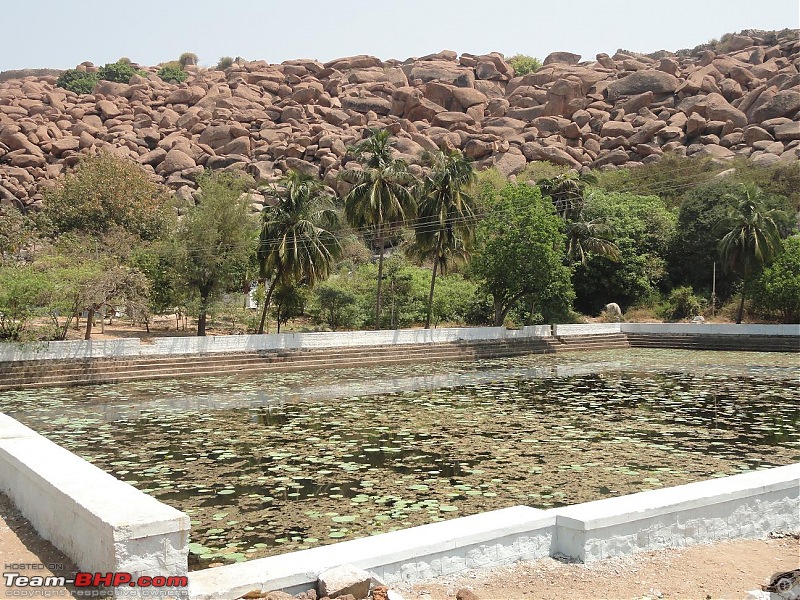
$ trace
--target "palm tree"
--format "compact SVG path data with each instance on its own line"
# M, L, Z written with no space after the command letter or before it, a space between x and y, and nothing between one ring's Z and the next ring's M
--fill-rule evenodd
M391 158L392 143L389 130L370 129L371 135L352 149L354 156L362 165L362 169L348 169L342 172L340 177L353 186L345 198L345 214L348 221L353 227L369 227L375 229L375 237L379 250L378 280L377 285L375 319L375 328L380 330L381 297L384 256L384 242L386 234L393 228L413 219L416 209L416 200L415 196L416 180L409 172L406 163L401 160Z
M586 221L582 212L565 222L566 244L566 257L568 263L573 264L577 262L586 265L587 255L591 253L606 257L614 261L620 260L620 249L611 241L601 237L610 233L610 227L599 220Z
M416 254L433 262L425 328L430 328L437 269L441 268L442 273L446 272L448 265L468 258L474 239L476 222L474 200L464 189L476 179L471 163L458 150L424 153L423 159L432 167L424 182L416 225L414 250Z
M742 276L743 282L736 323L740 324L742 319L747 285L755 274L777 254L782 243L779 230L774 219L781 211L773 210L766 210L762 202L762 192L754 185L743 185L737 206L720 225L728 232L719 241L718 249L723 263L727 269Z
M543 196L549 196L558 215L566 221L569 216L582 212L585 199L586 188L591 184L597 184L597 178L591 173L582 173L566 172L551 178L541 179L536 182L541 191Z
M303 281L310 287L327 276L342 248L335 234L339 227L339 218L330 196L323 193L320 181L308 175L291 171L283 178L281 189L273 189L272 194L278 201L275 206L265 207L262 213L262 227L259 242L258 254L262 280L270 275L271 281L264 303L258 333L263 333L267 312L272 295L277 285Z

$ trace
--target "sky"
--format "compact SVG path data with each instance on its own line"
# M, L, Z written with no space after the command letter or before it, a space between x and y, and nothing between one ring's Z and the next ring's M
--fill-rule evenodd
M0 71L27 68L69 68L88 60L100 65L126 57L145 66L176 59L182 52L194 52L202 65L214 65L222 55L276 63L293 58L313 58L322 61L357 54L372 54L384 60L394 58L402 60L446 49L477 54L498 51L508 55L521 53L543 58L553 50L580 53L585 61L593 59L598 52L614 53L618 48L639 52L690 48L723 34L750 28L769 30L800 27L800 0L615 0L600 2L593 0L395 0L275 1L241 0L0 0Z

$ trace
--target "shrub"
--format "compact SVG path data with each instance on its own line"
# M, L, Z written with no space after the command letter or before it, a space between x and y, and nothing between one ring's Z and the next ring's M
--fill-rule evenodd
M99 69L98 74L98 79L119 83L128 83L133 76L139 74L143 74L143 72L136 69L129 63L116 62L107 64Z
M170 63L161 67L157 73L158 77L165 81L174 81L181 83L187 79L188 75L185 71L183 71L178 63Z
M684 286L673 289L669 295L664 310L664 317L668 320L673 320L690 319L697 316L701 313L704 302L694 294L693 289L688 286Z
M516 76L521 76L538 70L542 65L541 61L537 58L521 54L517 54L508 58L507 61L513 68Z
M120 57L122 58L118 59L117 63L131 65L132 63L131 59L127 57Z
M797 323L800 318L800 236L796 235L785 240L782 253L778 255L774 262L764 270L752 284L752 294L755 311L772 318L777 317L785 323Z
M194 53L186 52L181 54L178 60L180 64L181 68L185 68L187 65L196 65L198 62L198 56Z
M224 70L232 66L234 59L229 56L224 56L220 58L216 67L217 70Z
M98 80L97 74L75 69L69 69L61 74L57 80L56 86L73 92L77 94L92 94Z

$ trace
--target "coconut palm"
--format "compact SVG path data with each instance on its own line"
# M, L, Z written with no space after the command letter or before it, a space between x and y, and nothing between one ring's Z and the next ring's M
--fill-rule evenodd
M615 261L620 259L620 249L611 241L601 237L610 234L610 227L598 220L586 221L582 213L574 215L574 220L565 221L566 245L566 257L569 264L580 263L585 265L589 253L600 255Z
M761 191L755 185L743 185L738 200L738 204L719 225L727 232L719 242L718 249L723 263L729 271L739 274L743 280L740 302L736 321L739 325L742 319L747 286L754 275L777 254L781 246L781 238L775 219L780 211L766 209L763 204Z
M266 316L272 295L278 284L286 285L292 282L305 282L310 288L317 282L326 278L341 250L336 234L339 227L339 219L331 197L323 192L321 182L308 175L290 171L283 179L280 186L269 193L278 200L276 206L266 206L262 213L262 227L259 241L258 254L262 278L270 277L271 281L264 303L258 333L263 333Z
M557 214L565 220L573 215L582 211L585 199L585 193L588 186L598 183L596 177L590 173L583 173L567 172L554 177L539 180L535 183L540 189L543 196L549 196L556 210Z
M416 255L433 261L425 327L430 328L437 269L444 274L451 264L468 259L473 244L476 222L474 200L464 189L476 179L471 163L458 150L425 153L422 158L432 167L424 182L415 229L415 242L413 248Z
M376 297L375 324L376 329L380 329L381 303L381 296L384 256L384 241L387 234L393 229L414 218L416 209L416 179L409 173L406 162L392 158L392 141L388 130L371 129L371 135L353 148L352 152L363 168L343 170L340 177L352 186L345 199L345 214L348 221L352 226L374 228L375 240L379 250L378 276Z

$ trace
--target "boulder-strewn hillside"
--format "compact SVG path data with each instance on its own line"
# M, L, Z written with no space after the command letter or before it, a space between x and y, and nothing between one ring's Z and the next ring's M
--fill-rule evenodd
M148 76L134 76L128 84L100 81L92 95L77 95L55 86L55 75L21 77L0 82L0 203L30 206L42 201L42 186L49 185L84 153L109 152L134 159L183 196L190 196L202 169L245 168L260 183L271 181L289 168L314 173L336 188L336 175L346 161L346 146L362 138L366 127L389 127L397 137L397 151L412 164L418 163L423 151L445 146L461 149L481 167L494 166L506 175L518 174L530 161L545 160L577 169L651 162L669 151L724 159L742 154L764 164L800 158L800 43L795 30L776 34L736 35L729 39L726 54L713 52L598 55L594 61L580 62L580 56L561 51L549 55L539 71L518 78L500 53L479 56L448 51L403 62L359 55L322 63L312 60L291 60L275 66L262 61L235 64L223 72L191 67L188 81L177 85L163 82L151 67Z

